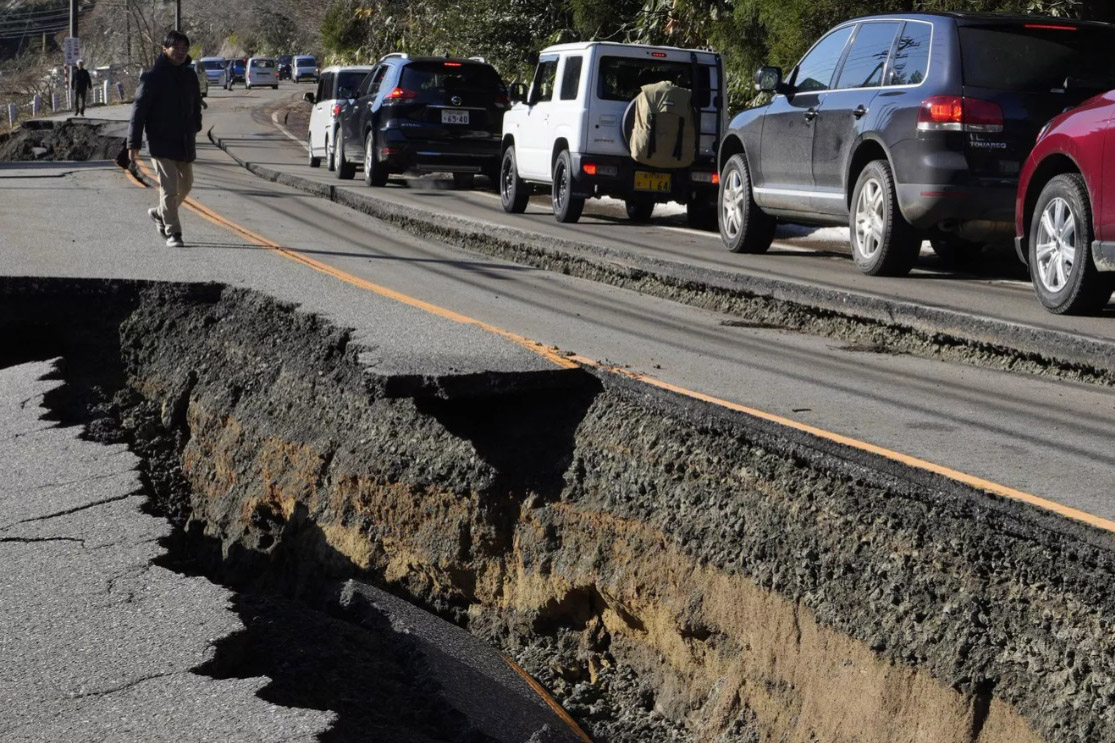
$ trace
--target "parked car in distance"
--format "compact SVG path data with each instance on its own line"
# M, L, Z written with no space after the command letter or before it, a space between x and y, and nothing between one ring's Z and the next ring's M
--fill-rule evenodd
M237 59L228 59L226 65L226 82L225 86L227 90L231 90L235 82L244 83L247 58L239 58Z
M304 99L311 103L312 107L307 136L308 160L310 167L318 167L324 157L329 171L336 169L334 155L341 110L347 101L355 98L361 82L372 70L373 66L330 66L320 72L316 93L304 93Z
M194 71L198 81L200 94L203 99L208 96L208 78L204 68L199 64L201 63L191 61L188 66Z
M777 67L762 67L756 75L756 88L774 94L770 104L743 112L731 121L720 150L721 190L719 222L723 243L734 252L763 252L770 246L776 220L821 224L848 224L855 263L865 274L904 275L914 265L924 236L944 258L956 257L1013 232L1018 174L1040 128L1049 118L1095 94L1091 80L1111 77L1112 62L1105 57L1115 40L1115 26L1026 16L944 12L869 16L845 22L824 35L785 78Z
M222 88L226 87L226 60L221 57L202 57L197 63L204 71L209 85Z
M248 90L258 86L268 86L274 89L279 89L278 64L276 59L268 57L250 57L245 67L245 85Z
M317 61L315 57L307 55L298 55L293 58L292 78L295 83L300 82L307 79L317 81L319 69Z
M648 220L656 203L674 200L686 205L691 224L702 225L714 219L717 189L716 151L724 125L724 75L720 55L708 51L603 42L561 44L543 49L529 91L512 86L513 107L504 117L499 187L504 210L515 214L524 210L533 184L552 185L554 217L565 223L579 220L586 198L604 195L624 199L631 219ZM693 123L688 131L678 131L677 145L690 138L694 160L686 167L649 166L635 160L628 140L633 129L634 103L644 84L665 81L688 91L693 111L687 112Z
M292 55L286 54L278 56L278 72L280 81L283 80L290 80L292 76L292 65L293 59Z
M1095 314L1106 306L1115 288L1115 187L1115 139L1111 126L1115 113L1115 90L1089 99L1079 107L1053 118L1042 130L1035 146L1023 167L1017 192L1015 245L1020 258L1028 265L1037 298L1046 309L1055 314ZM1104 60L1092 73L1112 75L1114 63ZM1096 48L1097 64L1104 48Z
M494 179L498 167L503 114L510 104L505 86L493 66L476 58L413 57L396 52L383 57L361 83L353 103L341 106L335 163L338 179L352 178L359 163L363 165L365 182L371 186L383 186L389 174L410 171L452 173L457 187L471 187L476 173L485 173Z

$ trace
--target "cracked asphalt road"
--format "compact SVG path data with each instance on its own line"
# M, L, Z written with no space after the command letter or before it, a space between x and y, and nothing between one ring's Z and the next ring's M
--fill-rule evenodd
M158 541L171 531L165 520L142 513L136 457L122 445L108 446L79 439L80 428L61 428L43 418L42 395L61 383L42 379L52 368L49 363L31 363L0 370L0 460L6 464L0 490L0 634L0 738L5 741L208 740L218 741L313 740L330 726L333 714L270 704L255 695L268 678L216 680L190 671L211 658L214 642L243 628L229 604L231 593L203 578L184 577L151 563L163 550Z

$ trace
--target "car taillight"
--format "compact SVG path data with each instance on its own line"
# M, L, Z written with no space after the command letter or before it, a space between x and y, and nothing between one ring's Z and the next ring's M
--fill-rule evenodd
M334 105L332 108L332 114L335 118L341 114L342 107L339 103Z
M494 99L494 105L499 108L508 108L511 106L509 96L504 95L498 96Z
M973 98L958 96L934 96L924 100L918 114L917 130L925 131L1002 132L1004 121L1002 110L996 103Z
M390 105L402 103L416 99L419 96L415 93L401 88L396 88L385 95L383 101L384 105Z

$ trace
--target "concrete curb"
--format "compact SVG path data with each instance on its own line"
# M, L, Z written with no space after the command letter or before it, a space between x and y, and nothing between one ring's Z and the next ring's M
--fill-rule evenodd
M467 248L472 241L501 242L519 251L525 250L551 257L576 259L636 276L646 274L667 285L713 290L750 298L767 299L794 305L813 312L830 313L861 321L901 327L944 340L992 347L1065 365L1115 371L1115 341L979 316L969 313L801 283L704 268L644 256L628 251L555 238L465 217L430 213L338 187L251 163L237 156L211 128L207 132L209 140L255 176L345 205L399 227L418 226L452 244Z

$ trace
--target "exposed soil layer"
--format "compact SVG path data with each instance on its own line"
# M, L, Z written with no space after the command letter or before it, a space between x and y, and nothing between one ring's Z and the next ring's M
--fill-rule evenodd
M0 362L63 354L69 383L48 401L59 415L84 418L91 437L126 439L141 456L153 506L180 526L170 561L246 591L322 605L335 580L354 577L386 588L456 622L513 656L546 685L598 741L1066 741L1115 739L1115 611L1113 537L868 455L610 375L575 370L533 387L477 378L467 385L426 385L409 395L389 394L391 380L362 367L345 331L255 293L225 287L7 278L0 283L0 329L11 342L0 351Z
M69 119L64 121L36 120L24 123L8 136L0 140L0 161L67 161L114 160L126 143L123 137L105 135L101 130L103 122Z

